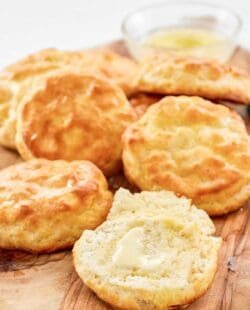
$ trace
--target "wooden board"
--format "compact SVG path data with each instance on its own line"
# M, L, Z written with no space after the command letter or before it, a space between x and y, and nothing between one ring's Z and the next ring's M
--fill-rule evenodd
M106 310L111 308L99 299L84 285L75 272L72 263L70 250L49 255L32 255L24 252L0 250L0 310L85 310ZM187 308L189 310L250 310L250 215L250 203L240 210L227 216L214 219L217 231L217 235L221 235L223 239L223 244L220 252L218 270L212 286L205 295ZM231 62L245 69L250 73L250 53L240 48L235 52ZM20 161L18 154L0 147L0 169ZM109 45L110 48L122 54L127 54L122 42L117 42ZM242 108L238 111L244 116L246 123L250 126L250 120L246 113L246 109Z

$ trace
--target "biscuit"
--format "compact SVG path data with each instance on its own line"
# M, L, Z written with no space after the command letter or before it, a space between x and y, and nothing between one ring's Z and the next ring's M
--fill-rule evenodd
M137 71L137 64L131 60L115 53L103 50L73 51L63 51L51 48L40 51L29 56L5 68L0 74L0 143L5 146L15 149L16 115L17 108L26 92L29 94L33 87L34 80L41 80L58 70L65 68L93 74L109 79L118 85L129 95L133 91L133 85L132 81ZM28 84L28 87L23 87L23 84ZM8 96L6 97L7 92Z
M139 212L133 217L125 215L105 222L94 231L85 230L80 238L75 244L73 250L74 264L77 272L86 285L90 288L102 299L117 308L135 310L156 309L168 309L172 306L187 305L205 293L212 282L216 271L218 252L222 240L200 231L194 222L186 220L187 212L181 213L182 209L180 206L177 214L171 214L171 211L156 216L154 210L150 210L155 216L142 216ZM161 193L153 193L150 201L150 193L148 193L147 206L148 211L156 206L160 210L168 207L168 203L171 203L171 198L167 192L167 204L161 198L157 200L157 195L165 195ZM190 215L190 219L198 214L193 206L188 212L197 214ZM140 209L143 210L145 203L142 197ZM178 198L173 196L173 205Z
M138 116L139 117L140 117L145 113L149 106L157 102L161 99L162 99L162 96L156 94L138 93L139 94L135 94L129 98L129 101L132 106L135 110Z
M64 51L53 48L47 48L31 54L15 63L8 66L3 70L3 74L9 78L15 80L20 80L31 75L35 74L42 73L48 70L61 68L63 66L72 66L74 67L81 64L84 60L82 52L78 51Z
M16 149L15 140L16 130L16 126L17 110L19 105L22 101L24 97L29 95L35 87L33 87L39 85L39 81L43 81L41 77L45 77L47 73L39 75L34 74L29 77L19 81L12 80L5 77L0 78L0 144L4 146L9 148Z
M211 215L221 215L240 208L250 197L250 181L249 177L250 157L250 141L244 123L237 113L222 105L217 105L198 97L166 97L159 102L151 106L143 116L126 130L123 136L123 161L126 175L130 181L135 184L142 190L169 190L192 199L196 206L205 210Z
M0 143L5 146L11 148L15 148L14 138L15 136L15 123L16 115L14 111L14 98L16 93L15 90L16 86L15 83L11 83L10 81L3 79L0 78Z
M221 64L213 60L208 60L183 57L175 57L160 55L155 55L142 61L138 74L135 80L136 88L141 91L172 95L181 95L198 96L213 100L226 100L244 104L250 103L250 77L244 72L225 64Z
M84 53L88 53L88 57L89 56L94 68L98 73L102 74L102 76L112 80L116 83L122 88L126 95L131 95L136 91L134 87L134 78L138 71L138 64L132 60L126 57L120 55L116 53L103 49L98 49L94 50L85 51Z
M138 65L133 60L110 51L103 49L92 49L81 51L60 50L53 48L48 48L32 54L16 63L7 67L4 71L10 78L19 80L24 78L35 72L36 74L41 73L52 69L58 69L63 67L74 68L84 72L88 72L89 73L93 71L100 76L110 79L123 89L126 94L129 94L133 92L133 81L138 69Z
M52 160L59 159L70 160L89 160L93 162L107 175L115 174L121 167L121 155L122 151L121 136L126 127L136 118L135 113L130 105L121 89L112 83L106 80L98 78L94 76L81 74L73 71L62 70L54 75L49 76L36 90L33 95L26 98L19 107L17 125L16 144L19 152L23 159L40 158L46 158Z
M41 63L37 64L31 64L14 66L9 69L9 72L7 69L0 74L0 143L4 146L15 149L16 147L15 143L16 125L16 117L17 109L22 100L23 97L32 91L33 85L43 78L44 76L49 75L51 71L58 70L59 68L58 66L47 64L49 63Z
M112 203L112 194L108 190L106 180L100 170L92 163L85 161L75 161L71 163L62 160L56 161L51 161L43 159L37 159L27 162L11 166L0 171L0 247L7 249L19 249L34 252L50 252L71 247L80 236L84 229L94 229L104 221Z

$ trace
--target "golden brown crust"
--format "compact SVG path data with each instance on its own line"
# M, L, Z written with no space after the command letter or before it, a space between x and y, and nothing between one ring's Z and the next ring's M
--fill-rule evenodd
M94 49L82 51L59 50L54 48L48 48L32 54L12 65L5 68L4 73L6 75L11 79L20 80L35 74L40 74L49 71L59 69L63 67L78 69L80 71L89 73L94 71L95 72L102 77L110 79L123 89L126 94L130 94L134 91L132 82L137 72L138 68L137 64L132 60L126 57L124 57L116 53L103 49Z
M237 103L247 104L250 103L250 77L245 73L228 65L221 64L216 61L183 57L175 57L160 55L154 55L154 56L146 59L141 63L141 67L137 76L135 84L139 90L149 92L172 95L181 95L198 96L214 100L226 100L233 101Z
M9 147L15 149L16 119L17 109L23 98L31 93L34 87L36 87L37 81L42 80L42 78L54 71L60 67L57 65L44 62L38 63L25 63L20 62L20 63L8 67L0 73L0 93L8 93L8 95L1 99L1 94L0 95L0 143L4 146ZM3 113L2 109L4 109L4 113Z
M178 194L186 196L192 199L195 205L206 210L211 215L217 215L227 213L240 207L250 198L250 181L249 176L250 154L250 147L249 138L242 120L236 113L221 105L217 105L197 97L181 97L166 97L159 102L149 108L140 120L130 126L125 132L123 138L124 143L123 160L125 168L125 173L129 180L143 190L156 190L165 189L173 191Z
M102 76L112 80L116 83L122 88L126 95L131 95L137 90L135 90L133 81L138 71L138 64L129 58L107 50L105 49L98 49L96 50L91 50L83 52L90 57L90 60L97 72L101 74Z
M77 240L84 229L94 229L104 221L111 205L112 195L107 188L107 182L99 169L91 163L86 161L75 161L71 163L64 161L50 161L43 159L37 159L31 161L11 166L5 169L0 172L0 220L1 224L0 231L1 236L0 241L0 247L8 249L20 249L35 252L49 252L70 247Z
M75 160L90 160L103 170L105 174L110 175L115 173L120 169L121 165L120 159L122 150L121 141L121 136L126 127L134 120L135 116L134 112L122 91L115 85L105 80L92 76L83 75L72 71L61 71L45 80L43 85L37 88L35 93L20 105L20 109L18 114L16 144L19 152L24 159L30 159L36 157L46 158L52 160L56 159Z
M16 63L5 68L0 74L0 143L5 146L15 148L16 116L17 109L24 96L29 95L35 90L37 80L41 80L61 69L75 70L89 74L93 74L105 78L117 84L128 94L133 92L133 85L132 81L135 75L137 68L137 64L131 60L118 54L103 50L73 51L63 51L51 48L40 51L29 56L21 60Z
M11 148L15 148L14 138L15 136L15 122L16 118L15 107L15 97L17 93L17 87L16 83L7 79L2 77L0 80L0 143L5 146Z
M162 304L162 301L167 294L162 290L159 294L155 295L155 302L159 299L157 306L151 301L147 301L149 296L149 292L145 290L140 290L140 300L137 296L137 303L129 296L129 292L125 293L125 289L122 287L120 291L116 292L114 287L111 288L106 286L101 283L101 279L96 276L96 279L86 280L87 274L81 275L80 270L77 271L84 283L97 294L98 297L107 303L112 305L113 309L121 310L152 310L150 309L158 310L185 309L186 307L205 294L211 286L216 273L217 267L217 262L216 262L210 272L211 272L210 276L206 280L209 284L203 282L202 284L196 287L197 291L193 291L193 295L184 297L182 300L181 304L176 302L175 304L168 306ZM81 263L80 259L74 253L73 258L74 262L74 266L80 265ZM83 269L86 266L82 266ZM88 276L91 277L91 275ZM133 290L133 288L130 289Z

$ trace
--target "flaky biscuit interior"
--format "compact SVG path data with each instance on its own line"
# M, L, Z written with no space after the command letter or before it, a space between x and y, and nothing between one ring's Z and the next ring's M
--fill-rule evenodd
M217 262L217 254L222 239L210 236L210 230L211 224L208 219L202 223L209 229L200 230L194 221L187 221L188 212L198 217L200 212L195 207L189 208L187 200L180 202L183 206L175 207L180 209L177 213L171 212L175 203L178 198L171 193L166 192L158 193L147 193L135 194L133 208L130 207L133 199L126 190L118 190L119 198L115 198L116 205L113 205L109 219L94 231L86 230L75 245L73 251L76 270L86 285L90 287L101 298L116 307L124 309L166 309L171 306L184 305L189 303L203 294L211 284L216 270ZM127 202L126 195L130 202L128 209L131 213L136 209L134 216L129 216L128 210L120 215L114 216L115 211L122 210ZM170 207L169 213L161 211ZM185 204L190 210L185 210ZM166 199L163 205L164 194ZM147 211L143 210L144 206Z
M156 191L158 192L144 191L133 194L121 187L115 194L112 206L107 218L109 220L114 220L123 217L130 217L137 218L137 216L141 217L158 218L165 216L171 219L171 218L176 222L179 220L186 224L182 224L187 226L192 222L197 226L197 230L201 230L204 234L211 234L215 232L214 224L213 223L205 211L198 209L192 205L191 200L184 197L177 197L173 192L165 191Z

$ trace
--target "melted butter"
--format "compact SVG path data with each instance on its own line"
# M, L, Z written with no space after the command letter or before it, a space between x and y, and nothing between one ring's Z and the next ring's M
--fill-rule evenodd
M164 28L147 34L140 40L140 44L131 44L130 48L131 48L135 57L139 60L152 54L153 53L166 53L169 55L188 56L202 58L208 58L215 59L222 62L226 62L232 55L235 48L235 42L217 33L207 30L203 30L192 28Z
M190 49L202 47L217 44L221 39L219 36L212 32L203 30L191 29L166 29L168 30L163 30L152 33L146 37L143 41L144 45L150 46L150 47L178 49Z
M118 242L116 250L112 258L112 262L116 265L122 267L140 268L147 269L158 268L162 263L164 259L163 255L155 258L147 256L143 252L143 237L144 231L142 227L137 227L132 229L124 235L122 239Z

